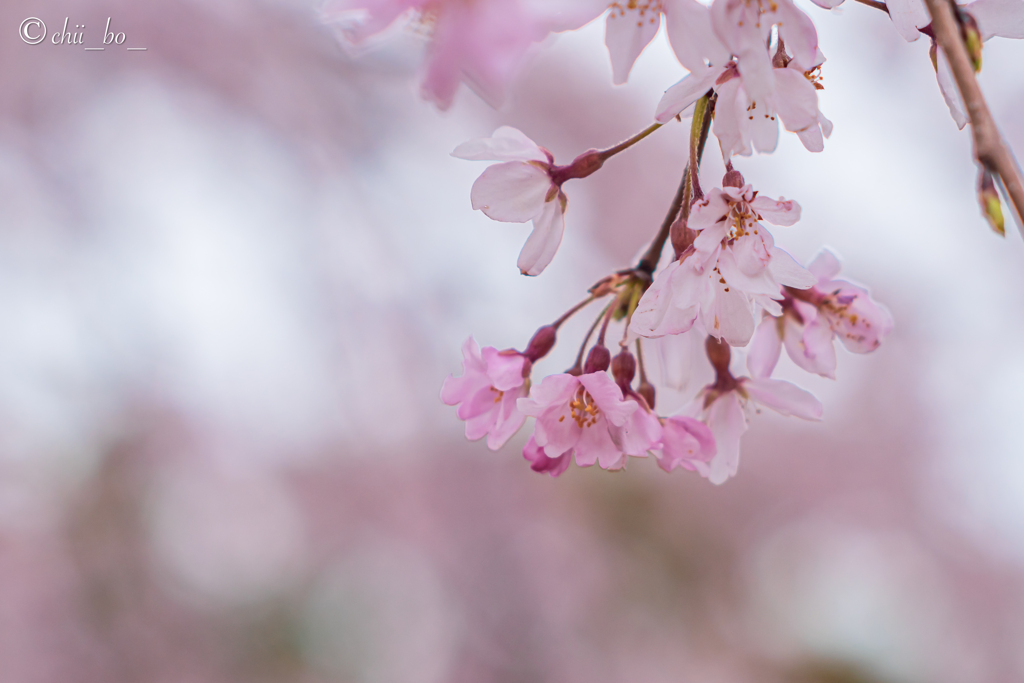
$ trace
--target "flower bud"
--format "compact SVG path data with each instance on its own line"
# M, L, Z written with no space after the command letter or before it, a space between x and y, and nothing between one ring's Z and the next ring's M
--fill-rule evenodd
M745 182L743 177L740 172L733 169L731 169L726 172L722 182L723 187L733 187L740 188L744 186Z
M547 325L538 329L533 336L523 354L532 362L544 357L548 354L553 347L556 341L557 329L552 325Z
M994 231L1005 237L1005 224L1000 199L995 186L993 175L986 169L982 169L979 177L978 190L978 197L982 212Z
M982 39L977 22L973 16L966 12L960 11L959 14L961 22L962 31L962 35L975 72L980 72L982 64Z
M609 350L603 344L597 344L591 348L584 365L583 374L588 374L598 372L604 372L609 368L611 357Z
M697 236L697 232L687 227L686 219L680 218L672 224L670 231L670 238L677 258L690 246L692 245Z
M624 394L628 392L633 379L635 375L637 365L635 357L626 349L622 349L611 361L611 369L613 377Z

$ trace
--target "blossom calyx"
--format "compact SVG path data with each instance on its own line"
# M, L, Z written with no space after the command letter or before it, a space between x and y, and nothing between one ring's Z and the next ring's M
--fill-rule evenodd
M626 349L622 349L611 361L611 367L612 375L618 385L625 395L631 393L630 386L635 375L637 365L635 357Z
M688 227L686 219L681 217L671 225L670 232L670 236L671 242L675 251L676 261L692 245L697 236L697 232Z
M553 347L556 341L557 333L557 328L552 325L547 325L538 329L530 340L526 349L522 354L532 363L547 355Z
M583 370L584 374L589 374L608 370L611 360L611 355L608 349L603 344L599 343L591 348L586 359Z
M604 156L597 150L592 149L581 154L568 165L564 166L554 166L550 168L549 173L552 183L559 188L566 180L586 178L601 168L605 160Z
M723 178L722 185L724 187L730 187L741 188L745 186L745 181L741 173L733 168L730 167Z
M994 231L1005 237L1005 225L999 196L996 190L992 173L986 169L982 169L979 176L978 191L978 198L983 214Z

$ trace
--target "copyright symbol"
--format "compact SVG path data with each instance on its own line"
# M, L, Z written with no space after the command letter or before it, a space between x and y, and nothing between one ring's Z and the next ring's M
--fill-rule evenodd
M31 17L26 19L21 23L19 31L21 38L25 43L33 45L40 43L46 38L46 28L44 23L40 18Z

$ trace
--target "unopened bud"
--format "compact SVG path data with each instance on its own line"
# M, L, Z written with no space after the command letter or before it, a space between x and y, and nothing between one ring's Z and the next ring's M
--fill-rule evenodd
M695 242L697 232L689 228L685 219L680 218L673 223L670 229L670 238L677 258L690 246Z
M628 391L635 375L637 365L635 357L626 349L622 349L611 361L611 367L612 375L616 382L625 394Z
M961 22L963 39L972 63L975 72L980 72L982 64L982 39L977 22L973 16L966 12L959 11Z
M588 374L598 372L604 372L609 368L611 357L609 350L601 344L592 347L585 362L583 370L584 374Z
M982 212L994 231L1005 237L1005 224L1000 199L995 186L993 175L986 169L982 169L979 179L978 188L978 197Z
M637 393L646 401L648 407L652 410L655 408L655 387L646 381L642 381L637 389Z
M740 188L744 186L745 182L743 177L740 172L734 169L729 169L724 176L722 183L723 187L733 187Z
M551 325L541 327L537 330L531 339L523 355L527 357L530 361L535 361L547 355L553 347L556 341L557 329Z

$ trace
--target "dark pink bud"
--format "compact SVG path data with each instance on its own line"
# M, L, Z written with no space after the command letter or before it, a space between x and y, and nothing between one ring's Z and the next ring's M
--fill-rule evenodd
M649 408L653 410L655 406L655 387L644 380L638 387L637 392L646 402Z
M613 377L622 390L624 394L628 392L636 371L637 364L634 356L628 350L624 349L611 360L611 369Z
M722 182L723 187L733 187L740 188L744 186L745 182L743 177L740 172L733 169L731 169L726 172Z
M605 346L599 344L592 347L585 362L583 372L587 374L606 371L609 367L611 359L611 355L609 351Z
M670 231L670 237L677 258L690 246L692 245L697 236L697 232L687 227L687 223L685 219L681 218L672 224Z
M538 329L531 339L523 355L531 361L535 361L547 355L553 347L556 341L557 329L551 325L547 325Z

